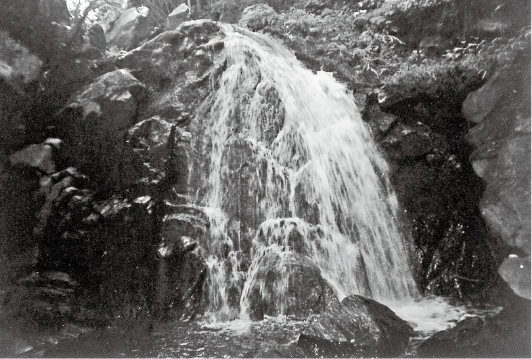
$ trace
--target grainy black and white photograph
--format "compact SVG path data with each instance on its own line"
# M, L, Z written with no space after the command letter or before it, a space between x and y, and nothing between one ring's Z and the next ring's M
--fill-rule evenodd
M531 0L0 0L0 358L531 358Z

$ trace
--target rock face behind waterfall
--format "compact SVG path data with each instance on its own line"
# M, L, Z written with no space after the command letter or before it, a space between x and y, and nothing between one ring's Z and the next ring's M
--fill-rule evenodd
M341 304L332 305L325 313L320 316L310 319L311 323L300 335L297 345L302 348L309 357L369 357L394 356L403 353L413 332L412 328L387 307L373 300L355 295L344 298Z
M369 96L363 114L372 129L375 138L392 164L391 180L400 202L405 211L405 218L410 220L415 247L417 282L422 291L438 295L465 298L481 295L492 286L496 278L498 240L489 233L478 207L484 188L484 183L476 174L469 161L472 149L465 139L468 126L467 121L461 114L461 105L470 91L481 86L483 80L479 77L464 81L460 70L450 75L450 80L457 82L454 86L445 86L425 92L406 94L400 90L388 89L389 98L382 105Z
M271 246L261 255L255 254L256 267L250 270L251 276L247 279L249 287L244 293L243 301L246 301L248 313L251 319L262 320L264 315L275 316L282 314L297 318L305 318L312 314L320 314L332 303L337 302L334 291L321 276L319 267L307 257L289 250L285 250L275 246Z

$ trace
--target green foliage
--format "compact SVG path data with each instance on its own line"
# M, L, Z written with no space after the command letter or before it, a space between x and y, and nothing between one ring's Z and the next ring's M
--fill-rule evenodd
M261 30L282 40L306 66L315 71L322 70L334 73L335 77L352 88L381 88L386 92L431 90L441 85L451 85L448 80L461 87L484 81L492 74L494 69L503 66L530 43L530 30L525 30L517 36L510 38L499 37L492 40L470 37L466 40L458 41L455 46L449 39L450 49L431 54L420 53L392 33L392 27L379 32L367 26L363 28L355 25L361 13L350 8L346 10L345 4L339 4L336 9L322 8L317 12L313 6L311 13L302 9L293 8L286 12L279 14L277 21ZM455 0L413 0L403 3L403 11L410 11L412 19L417 18L416 11L424 15L437 7L440 18L445 7L451 8ZM419 29L413 29L419 32L416 47L421 37L428 35ZM366 6L366 2L357 2L353 7Z

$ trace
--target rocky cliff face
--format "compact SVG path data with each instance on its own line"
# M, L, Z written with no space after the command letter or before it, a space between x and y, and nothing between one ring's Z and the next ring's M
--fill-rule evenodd
M530 211L530 53L525 50L505 68L501 70L480 89L468 95L462 107L462 112L467 119L475 124L468 132L467 139L476 148L471 155L471 161L476 174L486 182L486 188L480 202L480 209L483 217L492 232L503 240L521 260L515 257L506 259L500 270L502 275L517 293L530 299L530 240L531 236Z
M415 247L417 281L422 291L439 295L449 295L461 298L475 297L493 284L499 256L496 238L489 233L477 207L484 189L484 183L475 173L469 161L469 155L472 149L465 139L468 127L467 121L460 113L461 105L469 92L481 85L480 77L463 82L459 80L462 76L459 72L454 75L458 82L453 86L443 86L433 91L421 92L399 100L388 100L380 106L375 95L369 96L362 116L369 124L377 141L393 165L392 182L405 212L405 220L410 223Z
M2 255L6 264L2 273L3 286L9 293L6 302L11 314L26 316L42 324L67 320L95 323L121 318L138 319L145 315L167 316L169 307L175 308L173 315L179 315L180 308L190 315L194 314L195 306L182 298L195 298L193 303L200 304L206 265L197 242L204 235L207 222L201 209L187 203L190 133L186 131L191 115L209 91L207 86L219 70L211 64L213 59L224 43L207 43L220 29L208 20L165 34L141 49L106 63L104 73L72 95L64 107L45 123L34 125L38 129L50 128L57 137L16 150L24 141L3 146L2 170ZM62 309L55 307L56 297L43 298L45 305L35 306L41 293L30 288L56 287L55 282L34 273L63 273L74 286L64 294L68 300ZM18 103L7 101L15 110L2 113L11 122ZM137 79L128 68L136 70ZM13 135L5 139L13 142Z

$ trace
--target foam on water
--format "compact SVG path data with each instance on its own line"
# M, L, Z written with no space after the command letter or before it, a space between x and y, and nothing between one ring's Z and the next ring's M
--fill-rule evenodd
M460 304L453 304L446 298L431 296L401 303L396 303L391 307L397 315L408 322L412 326L414 330L425 336L454 327L456 323L468 317L478 317L491 316L499 313L502 309L501 307L491 306L487 306L482 309L471 306Z

